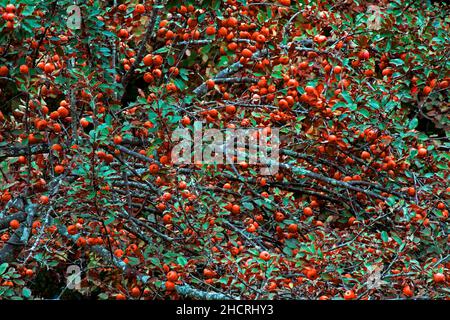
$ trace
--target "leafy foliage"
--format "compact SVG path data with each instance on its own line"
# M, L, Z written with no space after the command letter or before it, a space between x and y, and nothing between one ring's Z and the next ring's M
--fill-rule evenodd
M279 0L175 1L79 1L82 22L79 29L70 29L65 21L74 15L66 10L74 1L0 0L0 195L0 297L8 299L96 297L100 299L161 298L326 299L448 298L449 294L449 145L450 18L448 5L417 1L338 1ZM220 165L175 165L171 162L172 132L180 126L193 130L193 122L202 120L206 128L281 128L280 171L272 176L260 176L259 166L244 163ZM66 269L75 264L82 270L80 292L66 286Z

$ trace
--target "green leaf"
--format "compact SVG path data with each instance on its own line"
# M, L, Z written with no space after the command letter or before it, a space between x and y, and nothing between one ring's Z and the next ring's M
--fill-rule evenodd
M271 77L279 79L283 78L282 73L282 65L278 65L274 67L272 72Z
M388 240L388 235L386 231L382 231L381 234L381 238L383 241L384 242L388 242L389 238Z
M0 275L2 275L7 269L9 265L9 264L5 262L6 263L1 264L0 267Z
M359 113L365 117L365 118L369 118L370 113L369 112L367 109L361 109L360 108Z
M154 257L151 257L150 260L153 265L160 267L161 265L161 263L158 258Z
M347 106L346 105L344 102L340 101L336 103L335 103L332 108L332 111L334 111L338 109L338 108L342 108Z
M254 210L254 207L252 203L248 202L244 202L243 205L243 207L249 210Z
M174 82L178 89L179 88L180 90L184 90L187 87L184 82L180 79L175 79Z
M109 297L107 293L100 293L98 296L99 299L102 300L107 300Z
M390 207L391 205L391 207L395 205L396 201L397 200L393 197L388 197L390 198L387 198L386 202Z
M29 5L25 6L25 7L21 13L22 16L29 16L34 12L35 6L32 6Z
M370 100L368 104L371 108L376 110L380 108L380 106L379 102L375 100Z
M106 225L108 225L114 222L115 221L115 217L114 216L110 216L104 223Z
M167 47L161 47L161 48L155 51L154 50L154 54L159 53L165 53L169 51L169 48Z
M353 103L349 103L348 106L347 106L349 110L353 111L357 110L357 104Z
M22 295L26 298L32 297L31 296L31 290L29 288L25 287L22 290Z
M189 80L188 76L189 72L187 69L179 69L179 75L183 80L187 81Z
M139 264L140 262L139 258L133 257L128 257L129 261L129 263L131 266L135 266Z
M184 267L187 263L188 262L186 258L182 256L178 256L177 259L178 264L179 264Z
M169 56L167 59L167 61L170 66L174 65L175 61L175 58L173 56Z
M353 102L353 100L349 93L350 92L344 91L341 94L341 95L345 100L347 103L352 104Z
M389 61L391 62L389 63L396 65L394 66L399 66L404 64L404 61L400 59L393 59Z
M219 62L217 64L218 67L222 67L227 65L228 63L228 56L225 55L225 56L220 57Z
M418 124L418 120L417 118L413 118L409 123L408 128L411 130L416 128Z
M393 233L391 235L394 240L395 240L400 246L403 242L399 236L397 234Z
M213 3L213 5L212 6L215 11L219 10L221 3L222 2L218 0L214 0Z

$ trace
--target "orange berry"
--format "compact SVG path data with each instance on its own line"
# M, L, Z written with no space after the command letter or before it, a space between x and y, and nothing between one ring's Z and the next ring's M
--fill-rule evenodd
M246 58L251 58L253 54L253 52L252 51L246 48L247 49L242 50L241 55L242 53L242 56Z
M135 7L135 11L138 15L139 14L145 13L145 6L141 4L137 4Z
M443 82L442 80L439 84L439 87L442 89L444 89L448 87L449 85L449 81L445 80Z
M206 85L208 89L213 89L215 85L215 84L214 80L210 79L206 81Z
M76 246L83 247L85 246L87 242L85 238L83 237L79 237L77 240L76 244L78 245Z
M279 108L283 110L283 109L287 109L289 105L287 101L284 99L280 99L282 100L279 100L278 104Z
M57 109L57 114L58 112L59 117L64 118L68 116L69 114L69 113L68 109L62 106Z
M29 69L27 65L21 65L19 69L21 74L27 74L29 73Z
M9 74L9 70L7 66L0 66L0 75L1 77L5 77Z
M165 283L165 287L167 291L174 291L175 289L175 283L174 283L170 281L166 281Z
M71 225L67 227L67 230L68 234L73 235L77 234L78 232L77 227L75 225Z
M153 77L152 73L148 72L146 72L143 77L144 81L147 83L152 83L154 80L154 75Z
M133 287L131 290L131 296L135 298L136 298L140 297L141 293L140 289L137 287Z
M369 159L370 157L370 153L366 151L363 151L361 154L361 158L364 159Z
M421 158L426 156L427 154L427 149L425 148L419 148L418 151L418 156L421 157Z
M121 258L124 254L123 250L119 249L117 249L114 251L114 255L119 258Z
M184 116L181 121L181 123L185 126L189 125L191 122L190 118L188 116Z
M310 207L306 207L303 209L303 213L307 216L309 216L313 215L313 211Z
M163 61L163 59L161 55L155 55L153 58L153 62L157 67L162 65Z
M208 113L210 117L215 118L217 118L219 114L218 110L216 109L210 109Z
M84 118L81 118L80 121L80 125L84 128L85 128L89 125L89 121Z
M147 66L151 66L153 62L153 58L151 54L146 54L148 55L144 56L143 61L144 65Z
M56 120L59 119L59 112L55 111L54 111L50 113L50 117L52 120Z
M49 197L45 195L41 195L40 200L41 203L44 204L48 204L49 202Z
M296 224L290 224L288 227L288 231L291 233L297 233L298 231L298 225Z
M430 86L425 86L423 90L423 92L425 95L429 95L431 93L432 89Z
M412 297L413 295L413 291L409 285L407 285L403 287L403 291L402 289L404 295L408 297Z
M328 140L330 143L336 142L337 141L337 137L334 135L329 135Z
M173 282L179 281L178 280L179 277L176 271L171 271L169 272L168 272L166 276L167 276L167 280Z
M166 194L165 192L162 196L162 199L167 202L168 201L172 198L172 197L171 193L166 192Z
M278 0L278 2L282 5L286 6L290 6L291 4L291 0Z
M262 251L259 256L262 260L267 261L269 260L271 256L270 255L267 251Z
M126 300L126 296L123 294L117 294L115 297L116 300Z
M236 107L233 105L227 105L225 109L226 113L230 114L231 115L236 113Z
M370 55L369 51L365 49L364 49L359 52L358 56L361 60L365 60L369 59Z
M333 70L334 73L336 74L340 74L342 71L342 67L338 66L335 66Z
M20 226L20 222L18 220L14 219L15 220L11 220L9 224L12 229L18 229Z
M151 174L156 174L159 170L159 166L156 164L152 164L149 166L149 170Z
M347 290L344 294L344 299L347 300L352 300L356 298L356 296L353 290Z
M433 275L433 279L435 283L442 283L446 281L446 278L444 274L440 273L436 273Z
M129 34L127 30L125 29L120 29L118 33L118 36L121 38L128 38Z
M52 73L55 69L55 67L53 63L46 63L44 67L45 74L46 73Z
M210 35L214 35L216 32L216 28L213 26L208 26L206 29L206 34L212 36Z
M180 181L178 184L178 188L182 190L186 189L187 187L187 183L184 181Z
M64 166L60 165L56 165L54 168L55 173L60 174L64 172Z
M315 269L309 269L306 273L307 278L313 280L317 278L317 270Z
M275 215L275 221L280 222L284 221L285 219L285 215L281 212L276 212Z
M168 214L166 214L163 216L163 220L164 224L171 224L172 220L172 215Z
M116 144L120 144L122 141L123 140L121 136L120 135L116 135L113 140L114 143Z

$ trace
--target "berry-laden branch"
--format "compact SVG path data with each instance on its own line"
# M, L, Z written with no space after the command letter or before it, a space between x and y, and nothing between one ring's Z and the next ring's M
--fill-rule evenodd
M28 147L24 146L20 146L19 145L15 146L8 146L0 147L0 160L10 157L17 157L22 155L26 155L28 151ZM36 145L31 145L30 148L30 153L33 154L37 154L48 153L49 149L48 144L38 144Z
M238 298L220 293L212 292L208 292L197 289L188 284L181 284L176 286L176 291L181 295L195 299L210 300L239 300ZM136 270L134 270L129 266L122 261L114 257L113 257L112 261L108 251L108 250L101 246L94 246L90 249L99 255L105 261L113 264L120 268L124 273L129 274L135 274L143 283L147 283L148 276L140 274L136 274Z
M152 7L152 9L143 39L141 41L140 46L138 51L134 62L129 69L122 78L121 82L124 89L125 90L129 82L131 77L136 69L142 61L147 49L146 47L153 35L154 30L159 11L164 5L164 1L158 0L154 0Z
M236 62L222 70L215 75L212 79L214 81L218 79L226 78L233 74L234 74L244 67L244 65L240 62ZM202 96L203 95L207 92L208 88L206 81L199 86L193 90L193 93L198 96ZM265 56L269 52L266 50L263 50L253 53L250 59L252 60L256 60Z
M49 272L62 280L68 265L88 266L78 296L91 299L337 299L446 299L450 282L448 209L450 198L447 105L450 84L447 41L449 26L447 5L377 1L230 1L97 1L79 5L83 11L82 30L71 29L61 22L60 3L53 1L35 6L24 0L0 4L0 79L0 300L63 297L71 290L50 292L41 275ZM244 133L244 140L225 148L225 140L232 134ZM183 152L184 162L175 156L185 142L197 141ZM383 283L372 287L373 270L380 270ZM263 161L264 150L273 155L273 164ZM268 141L247 146L267 134ZM222 147L211 151L212 140ZM231 149L231 158L222 154Z
M21 252L28 242L30 236L31 224L34 218L37 214L37 205L33 204L29 204L25 206L24 212L24 216L22 221L26 220L26 223L21 223L19 227L13 234L0 250L0 264L7 262L8 263L16 260L17 257ZM20 220L16 219L16 220L10 220L10 224L13 221L17 222ZM18 217L21 218L22 216Z

